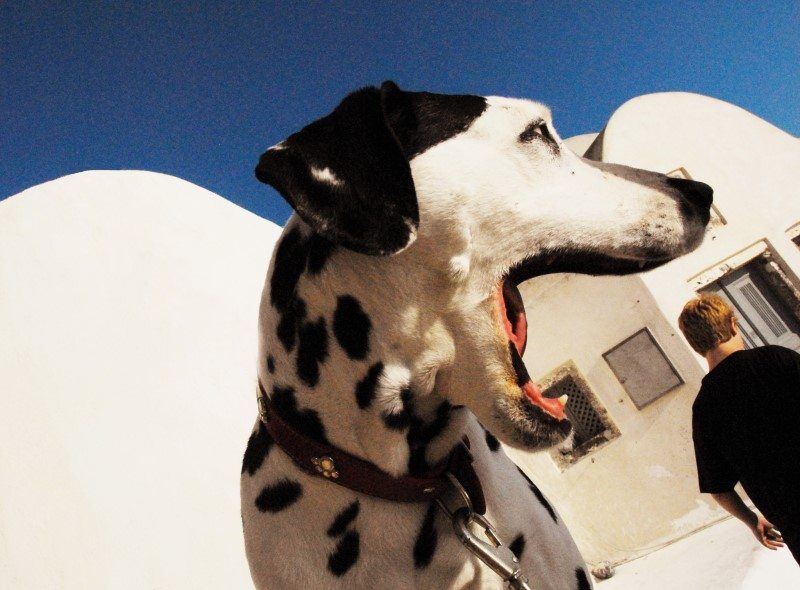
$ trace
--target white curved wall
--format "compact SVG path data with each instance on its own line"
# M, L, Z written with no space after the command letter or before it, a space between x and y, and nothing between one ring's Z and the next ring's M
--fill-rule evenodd
M269 258L280 228L191 183L161 174L125 171L80 173L37 186L0 202L0 587L19 589L245 588L250 586L239 517L238 480L242 453L256 414L255 387L257 308Z

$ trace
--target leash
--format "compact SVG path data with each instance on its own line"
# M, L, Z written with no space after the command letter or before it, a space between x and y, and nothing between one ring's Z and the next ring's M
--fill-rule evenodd
M322 441L307 436L274 410L263 386L259 380L258 405L260 419L274 441L300 469L309 474L358 492L390 501L411 503L434 501L451 522L457 537L466 548L506 582L508 590L530 590L527 579L520 570L519 560L501 540L494 528L484 516L486 508L485 499L480 481L472 465L472 457L466 437L448 456L423 477L404 476L394 477L368 462ZM488 543L472 532L473 523L481 529Z
M465 547L500 577L507 585L508 590L531 590L526 576L522 573L518 559L507 545L503 543L491 523L481 514L474 511L470 496L455 476L450 473L446 473L451 485L447 487L444 494L436 499L436 503L440 509L451 521L455 534ZM489 543L483 540L473 533L470 526L473 522L479 526Z

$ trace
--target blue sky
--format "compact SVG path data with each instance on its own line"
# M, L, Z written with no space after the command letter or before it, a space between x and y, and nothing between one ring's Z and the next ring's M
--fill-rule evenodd
M328 113L348 91L392 78L406 89L530 97L547 103L553 108L556 126L564 137L600 129L613 111L630 97L656 91L683 90L710 95L742 106L794 135L800 135L800 13L799 2L393 2L102 2L86 0L79 2L7 2L0 5L0 199L61 175L89 169L147 169L171 174L203 186L260 215L283 224L291 211L275 191L255 181L252 170L261 151L309 122Z

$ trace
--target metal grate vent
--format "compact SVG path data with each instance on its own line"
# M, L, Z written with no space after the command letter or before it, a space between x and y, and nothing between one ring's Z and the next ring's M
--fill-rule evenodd
M568 375L555 383L544 393L548 397L558 397L565 394L569 396L565 410L568 418L572 422L575 433L575 444L577 447L605 431L606 427L601 418L595 410L588 397L587 393L572 377Z
M562 471L577 463L582 458L597 451L619 436L620 432L611 419L608 413L595 392L580 372L573 361L567 361L538 380L545 396L550 397L558 397L565 394L569 396L565 411L572 425L573 437L566 444L557 446L550 451L550 456L558 467Z

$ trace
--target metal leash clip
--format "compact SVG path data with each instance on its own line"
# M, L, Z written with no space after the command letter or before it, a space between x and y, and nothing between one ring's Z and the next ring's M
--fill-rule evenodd
M436 501L441 510L451 519L455 533L468 550L482 561L505 581L509 590L531 590L526 577L521 572L519 561L509 548L503 544L493 526L481 515L474 512L469 496L460 483L451 473L447 474L452 486ZM470 525L474 522L480 527L489 543L481 539L471 531Z

